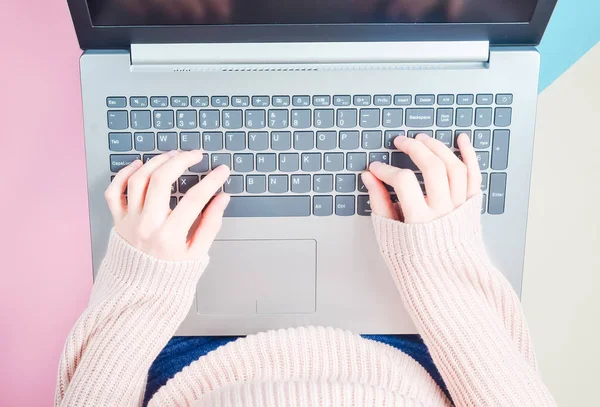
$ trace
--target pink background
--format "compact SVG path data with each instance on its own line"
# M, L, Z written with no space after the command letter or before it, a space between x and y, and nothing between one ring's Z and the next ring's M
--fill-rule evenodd
M3 0L0 9L0 147L0 299L0 406L52 406L58 360L67 334L87 303L92 281L78 59L81 54L65 0Z

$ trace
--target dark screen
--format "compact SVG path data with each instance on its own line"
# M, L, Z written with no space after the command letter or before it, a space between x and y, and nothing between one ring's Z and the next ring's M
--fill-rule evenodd
M529 22L537 4L537 0L88 0L93 25L100 26L147 25L250 24L316 24L367 23L484 23Z

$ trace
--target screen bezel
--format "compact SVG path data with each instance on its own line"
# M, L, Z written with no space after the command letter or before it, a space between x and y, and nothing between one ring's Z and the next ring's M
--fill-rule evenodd
M67 0L71 13L81 49L129 49L132 43L234 43L257 42L354 42L377 41L464 41L487 40L492 45L538 45L558 0L539 0L530 22L504 23L434 23L418 24L412 23L348 24L258 25L169 25L147 26L93 26L86 0Z

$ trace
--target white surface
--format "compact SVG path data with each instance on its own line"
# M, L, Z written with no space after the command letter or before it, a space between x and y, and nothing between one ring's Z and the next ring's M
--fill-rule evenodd
M536 349L541 372L559 406L599 406L597 391L600 378L600 353L598 339L600 332L600 186L600 81L600 44L593 49L541 94L539 101L523 292L523 302Z

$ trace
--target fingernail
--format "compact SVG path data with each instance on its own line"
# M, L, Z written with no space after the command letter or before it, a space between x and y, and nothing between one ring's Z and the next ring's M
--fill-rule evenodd
M423 133L420 133L416 135L415 139L419 140L422 139L428 138L429 136Z
M374 161L369 165L369 169L375 169L379 168L383 165L382 163L378 161Z

